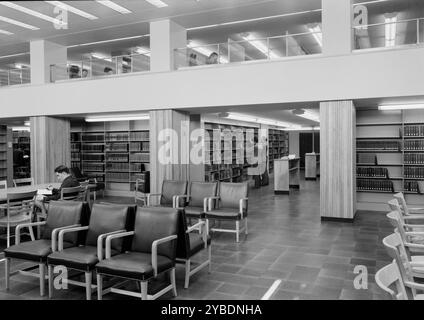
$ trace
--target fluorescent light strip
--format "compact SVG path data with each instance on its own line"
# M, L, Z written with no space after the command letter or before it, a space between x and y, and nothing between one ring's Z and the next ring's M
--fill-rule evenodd
M353 4L353 6L363 5L370 4L378 3L382 2L393 1L391 0L372 0L374 1L369 1L358 3Z
M147 35L141 35L128 37L112 39L111 40L107 40L92 42L79 44L68 46L67 47L67 48L71 48L85 46L100 44L107 43L111 42L128 40L140 38L148 36L150 36L150 34L145 34Z
M13 33L5 30L0 29L0 34L9 35L13 35Z
M157 7L158 8L167 7L168 5L162 1L160 0L144 0L147 2Z
M295 115L312 121L319 122L320 122L320 119L319 114L317 114L308 110L304 110L304 113L302 114L295 114Z
M313 27L309 26L308 28L319 45L322 47L322 32L321 28L319 24L317 24L317 25Z
M396 21L397 23L397 16L392 16L394 17L385 18L385 46L388 47L395 46L396 34L397 26Z
M228 119L237 120L241 121L258 123L275 126L284 127L295 127L296 125L292 123L287 123L279 121L275 121L275 120L258 117L235 113L229 113L227 117Z
M247 36L242 36L242 38L248 42L257 49L261 52L268 57L268 52L269 54L269 58L272 59L277 59L282 57L276 54L271 50L268 50L267 46L266 45L261 42L263 41L254 38L253 36L249 35Z
M124 116L126 115L118 116L102 116L94 117L96 116L90 117L86 117L85 120L87 122L104 122L121 121L140 120L146 120L150 119L149 114L140 114L136 115L130 115Z
M210 25L196 27L188 28L185 30L190 31L211 28L228 25L238 24L242 23L259 21L271 19L284 17L298 15L315 12L320 12L323 10L321 9L316 9L314 10L304 11L285 14L270 16L265 17L257 18L242 20L235 21L222 23Z
M21 22L16 20L1 16L0 17L0 21L6 22L7 23L16 25L21 27L24 28L32 30L40 30L40 28L27 24Z
M105 60L111 62L112 62L112 58L107 56L101 55L103 54L96 53L92 53L91 56L96 59Z
M78 9L62 2L60 1L44 1L47 3L62 9L73 13L75 14L91 20L94 20L99 18L95 16L84 11Z
M319 131L320 129L320 127L303 127L299 126L295 128L288 128L285 130L290 131Z
M15 57L18 56L27 55L31 54L28 52L26 52L24 53L11 54L11 55L0 56L0 59L7 58Z
M141 47L137 47L135 50L136 53L150 57L151 54L149 49Z
M118 12L122 14L128 14L133 12L117 4L112 1L96 0L96 2L102 5L109 7L109 8Z
M56 25L66 25L68 24L60 20L46 15L36 11L30 9L8 1L1 1L0 4L7 7L24 13L55 24Z
M29 133L30 129L30 128L25 126L15 126L17 127L12 127L12 131L28 131Z
M424 104L405 104L401 105L379 105L378 108L380 110L405 110L420 109L424 109Z
M186 46L189 48L207 57L209 57L211 53L215 52L214 51L205 47L209 46L207 45L202 45L192 41ZM219 58L219 62L222 64L225 63L229 63L228 59L225 59L227 58L220 56L218 53Z

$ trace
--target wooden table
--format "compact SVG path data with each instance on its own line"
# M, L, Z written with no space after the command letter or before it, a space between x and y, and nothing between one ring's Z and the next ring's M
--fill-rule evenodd
M7 199L7 193L16 193L27 192L36 191L39 189L45 189L50 185L51 185L55 188L60 188L61 183L47 183L43 184L33 185L14 187L0 190L0 202L5 202Z

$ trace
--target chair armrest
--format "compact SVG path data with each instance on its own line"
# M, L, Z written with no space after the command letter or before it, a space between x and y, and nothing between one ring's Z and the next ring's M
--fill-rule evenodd
M204 224L205 226L205 221L200 221L195 224L187 228L186 233L189 233L195 230L200 227L200 230Z
M404 226L412 229L416 228L420 228L424 229L424 225L420 224L405 224Z
M98 236L97 241L97 253L98 259L99 261L103 260L103 241L107 236L115 234L120 233L126 232L126 230L119 230L111 232L102 234Z
M114 239L120 238L133 235L135 234L134 231L130 231L126 232L118 233L111 235L107 236L106 239L105 247L106 247L105 259L109 259L111 256L111 241Z
M181 207L179 207L179 202L180 198L184 198L188 199L191 197L188 195L174 195L173 198L173 207L179 209L181 209Z
M411 267L417 267L424 268L424 262L416 262L410 261L409 263Z
M405 286L415 289L422 290L424 290L424 284L420 284L415 282L410 281L406 281L404 282Z
M20 243L20 230L25 227L36 226L38 226L46 224L46 221L44 221L40 222L26 223L17 225L15 231L15 243L16 245Z
M157 275L157 246L160 244L177 239L177 235L172 235L167 237L166 237L153 241L152 246L152 250L151 248L152 255L151 259L152 265L154 272L154 277L158 276Z
M239 211L241 215L242 219L243 217L243 212L244 202L246 205L246 209L247 207L248 198L243 198L239 200Z
M80 227L68 228L64 229L59 231L58 242L58 251L62 251L63 249L63 239L65 234L68 233L81 231L90 229L89 228L89 226L78 226Z
M151 201L150 198L154 196L161 196L162 194L160 193L156 194L148 193L147 195L146 193L147 199L147 206L150 206L151 205Z
M51 237L52 243L51 245L53 253L55 251L56 251L57 238L58 238L57 234L62 230L69 228L72 228L82 226L79 224L74 224L76 225L72 225L56 228L52 230L52 235Z
M219 196L215 196L213 197L208 197L203 200L205 201L205 199L207 199L208 205L207 212L210 212L212 209L212 200L218 200L219 202L220 198Z
M405 242L405 244L404 245L409 248L422 249L424 250L424 244L419 244L415 243Z
M406 220L424 220L424 213L419 213L421 214L415 213L412 215L403 215L403 219Z

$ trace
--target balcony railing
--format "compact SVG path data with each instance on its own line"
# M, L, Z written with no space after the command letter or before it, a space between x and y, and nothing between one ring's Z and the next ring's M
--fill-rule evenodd
M88 60L74 61L70 61L66 64L56 64L50 66L50 76L51 82L72 79L83 79L130 73L150 71L150 58L149 54L144 53L142 54L134 54L130 55L114 56L110 58L92 58Z
M23 68L6 70L0 70L0 87L21 84L25 84L30 83L30 68L24 67Z
M318 54L322 53L322 32L308 32L306 33L288 34L279 36L263 38L248 38L238 41L230 41L225 43L209 44L175 49L174 54L175 68L178 69L182 67L198 66L214 64L224 64L236 62L262 60L270 60L296 56Z
M416 19L410 19L393 22L386 22L371 24L354 26L353 29L355 42L354 47L355 50L359 50L375 48L386 48L410 45L422 45L424 42L424 18L418 18Z

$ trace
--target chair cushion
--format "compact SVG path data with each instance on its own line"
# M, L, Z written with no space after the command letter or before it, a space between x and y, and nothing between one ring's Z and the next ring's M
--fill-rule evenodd
M204 204L204 198L207 197L212 197L216 196L218 183L216 182L191 182L190 187L190 200L189 202L190 206L199 207L203 208Z
M201 234L195 233L195 231L189 233L190 249L190 257L201 251L203 248L204 250L204 242ZM207 236L207 245L209 246L211 243L211 237L209 236Z
M240 204L239 205L240 199L248 197L248 183L234 183L220 182L220 189L219 193L221 201L220 202L221 207L226 208L231 208L238 209Z
M173 196L180 195L185 195L187 192L187 181L182 181L164 180L162 186L162 191L160 201L160 205L163 206L171 206L172 208L173 202ZM185 202L185 199L181 199L179 206L183 207Z
M33 261L40 262L44 262L47 260L47 256L52 253L51 244L51 240L43 239L39 239L41 240L29 241L25 242L15 245L9 247L4 250L5 254L5 257ZM73 244L68 242L64 242L64 248L68 248L73 246Z
M224 209L220 208L219 209L215 209L211 211L206 213L206 218L211 219L233 220L241 220L241 216L238 209L222 208ZM247 212L245 210L244 215L245 218L247 216Z
M194 218L200 218L200 219L205 217L205 213L203 209L203 206L201 207L187 206L183 209L185 209L185 213L187 217Z
M126 253L117 255L99 262L96 266L97 273L139 280L147 280L153 276L153 268L151 264L151 255L146 253L136 252L128 252ZM163 272L175 266L175 262L164 256L158 255L158 273Z
M92 270L98 261L97 252L97 247L93 246L82 246L78 247L74 247L66 249L62 251L57 251L51 254L47 258L47 263L53 265L63 265L69 268L74 269L88 271ZM116 250L112 250L112 256L118 253Z

